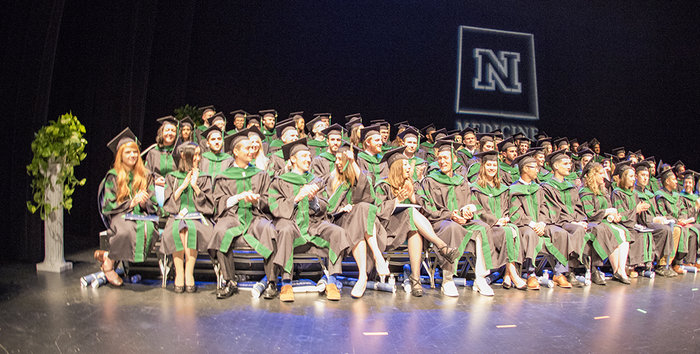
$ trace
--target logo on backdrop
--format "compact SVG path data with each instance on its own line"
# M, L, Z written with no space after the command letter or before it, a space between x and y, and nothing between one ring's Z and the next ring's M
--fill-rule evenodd
M536 77L534 49L534 38L532 34L464 26L459 27L458 59L458 71L455 109L457 113L490 116L501 118L506 118L537 120L538 116Z

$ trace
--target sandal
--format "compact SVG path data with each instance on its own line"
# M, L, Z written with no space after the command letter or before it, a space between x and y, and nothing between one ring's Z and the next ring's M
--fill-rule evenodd
M422 297L424 292L423 289L420 279L416 279L411 276L409 277L411 288L411 295L415 296L416 297Z
M446 258L450 261L454 261L459 255L460 257L459 250L456 248L449 248L448 245L443 245L445 246L440 247L438 251L438 253L442 256Z

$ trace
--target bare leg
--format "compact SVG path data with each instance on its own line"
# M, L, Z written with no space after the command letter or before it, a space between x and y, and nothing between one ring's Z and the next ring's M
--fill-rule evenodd
M194 270L198 253L197 249L186 249L186 255L187 257L185 267L185 283L187 286L191 286L195 285Z
M425 216L419 213L415 208L411 208L413 215L413 220L418 231L426 240L438 247L438 249L445 247L446 243L437 236L432 226Z
M408 241L407 239L411 271L411 273L414 279L419 279L420 275L420 270L422 255L422 250L423 246L422 239L418 233L413 232L408 235Z
M173 261L175 268L175 286L180 286L180 287L184 286L185 279L184 272L185 274L184 267L184 255L185 251L178 251L173 253Z
M382 253L377 242L376 233L376 227L375 225L372 235L366 234L365 235L366 242L369 247L375 261L375 266L379 275L388 275L388 264L384 258Z
M358 298L362 296L366 288L368 278L367 277L367 266L366 268L367 250L366 243L363 239L353 248L352 253L358 267L358 278L356 283L353 287L351 294L353 297Z

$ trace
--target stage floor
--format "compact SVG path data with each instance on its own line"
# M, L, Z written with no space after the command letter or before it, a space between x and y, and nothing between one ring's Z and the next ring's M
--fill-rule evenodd
M697 352L700 347L700 279L694 273L672 279L633 279L630 287L611 281L604 287L594 285L580 289L543 288L539 291L504 290L494 285L496 296L492 298L483 297L467 288L460 288L460 297L456 299L441 296L438 289L427 289L423 298L414 298L400 289L394 294L368 290L362 299L351 299L349 286L344 288L342 301L331 302L316 294L297 294L294 303L252 298L248 290L225 300L216 300L213 294L214 284L209 282L196 294L176 294L155 284L126 284L120 290L106 286L97 289L81 288L78 278L98 268L90 259L90 251L66 257L75 262L73 271L59 275L36 272L30 264L3 266L0 281L0 352L121 352L302 352L325 353L360 352L636 352Z

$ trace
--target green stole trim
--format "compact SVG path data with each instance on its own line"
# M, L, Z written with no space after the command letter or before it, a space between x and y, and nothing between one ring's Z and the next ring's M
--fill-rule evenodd
M451 211L457 210L459 206L456 197L455 190L455 186L461 185L464 181L464 177L458 174L454 174L451 178L439 170L432 170L427 176L433 179L440 184L448 186L447 201L447 208Z
M380 178L380 174L381 170L379 166L381 159L380 155L374 156L370 155L362 150L357 156L368 162L368 167L369 171L375 178L375 180Z
M670 212L671 216L678 219L679 213L679 200L680 194L677 192L668 193L665 189L659 189L655 194L655 196L661 198L665 199L670 202L670 204L668 212Z
M526 203L523 205L526 213L533 221L538 222L539 206L541 201L539 199L536 192L540 189L540 186L535 183L530 183L529 185L519 184L514 184L509 187L510 192L511 196L515 197L517 195L521 195L525 197ZM511 213L514 217L514 211L511 211ZM512 217L511 216L511 221L514 221Z
M242 199L238 201L237 215L239 220L239 225L235 227L228 229L225 233L219 250L224 253L228 251L235 237L242 235L246 241L255 251L266 259L272 254L272 251L259 242L253 235L247 232L253 219L252 210L252 204ZM252 177L263 171L252 165L248 165L245 169L235 166L230 167L224 171L221 175L229 179L235 180L236 184L236 194L252 189Z
M203 152L202 157L210 161L209 170L208 172L213 178L222 173L222 162L227 159L232 157L230 154L224 153L220 153L216 154L210 151L208 151L204 153Z
M161 148L156 146L157 151L161 152L159 159L159 164L160 172L161 176L164 176L171 172L175 170L175 163L172 154L173 147L165 147Z
M293 248L303 245L307 243L311 243L320 248L328 248L329 258L332 263L337 262L338 256L330 247L330 243L322 238L317 236L310 235L308 230L310 222L309 203L308 195L297 203L297 213L295 219L297 225L300 231L300 237L295 238L293 242ZM298 194L302 186L310 182L314 179L314 175L308 172L302 175L294 172L288 172L279 176L280 179L293 185L293 195ZM293 265L293 253L286 262L284 268L285 272L290 273Z
M321 141L314 139L310 139L312 140L307 140L307 146L315 148L314 155L319 155L320 153L328 148L328 143L325 141Z
M569 190L575 188L569 181L565 180L562 182L557 181L554 177L550 178L544 183L546 183L552 186L560 192L560 196L562 199L566 207L569 214L574 214L574 211L572 199Z

